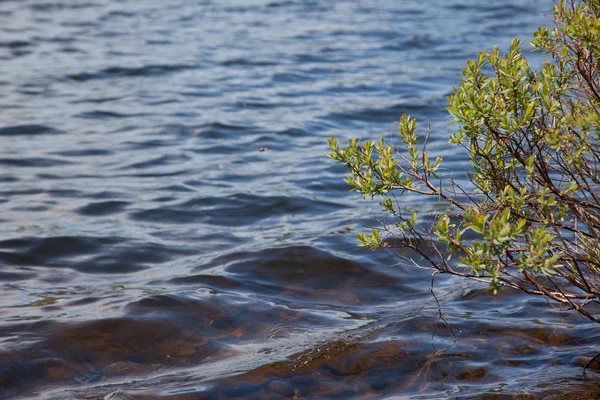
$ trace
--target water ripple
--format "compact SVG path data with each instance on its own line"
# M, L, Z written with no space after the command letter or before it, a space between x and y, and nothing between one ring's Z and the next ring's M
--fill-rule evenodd
M599 391L592 379L581 381L580 367L595 353L596 329L573 316L549 310L544 302L508 292L493 297L479 286L437 278L436 295L457 338L439 318L438 303L428 294L430 274L410 267L391 251L370 252L356 246L355 234L377 225L380 207L374 199L361 200L343 181L344 168L327 160L325 137L396 138L394 121L406 112L437 128L428 142L460 181L468 160L447 146L446 98L458 81L467 59L498 44L504 50L515 35L527 40L538 25L546 23L552 0L471 2L457 0L425 2L397 1L253 0L244 2L175 0L167 2L89 0L85 1L0 1L1 117L0 140L0 398L64 399L69 398L139 399L296 398L508 398L514 395L555 398L573 391L576 398L591 398ZM408 206L423 212L440 211L440 204L405 195ZM539 65L540 54L531 54L532 65Z
M84 73L67 75L67 78L79 82L84 82L92 80L122 77L141 77L158 76L173 72L184 71L188 69L197 68L189 65L147 65L139 68L111 67L92 73Z

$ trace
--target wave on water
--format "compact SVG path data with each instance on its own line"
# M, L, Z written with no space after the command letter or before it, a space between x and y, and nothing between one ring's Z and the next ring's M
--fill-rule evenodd
M577 398L592 398L598 391L597 381L581 378L581 366L595 353L596 329L573 316L552 311L541 300L506 292L494 297L479 286L436 277L437 302L428 292L432 278L427 270L415 269L392 251L368 251L356 246L355 234L379 226L380 204L347 191L343 168L327 159L326 137L396 140L395 123L405 112L436 128L429 142L458 180L465 174L465 159L444 145L451 130L444 107L467 59L496 45L506 49L512 37L528 38L538 25L546 23L552 0L471 2L455 0L416 3L405 0L349 1L261 1L237 2L177 0L167 2L90 0L86 1L0 1L0 87L0 399L71 399L390 398L400 395L409 398L558 398L572 391ZM439 203L406 196L406 206L426 213L439 210Z

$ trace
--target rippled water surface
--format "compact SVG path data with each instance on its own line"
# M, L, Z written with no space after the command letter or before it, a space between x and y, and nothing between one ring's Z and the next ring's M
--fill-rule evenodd
M584 377L581 366L598 351L598 328L573 315L551 311L544 301L506 292L494 297L477 285L440 278L436 292L456 337L438 317L436 304L429 293L429 272L403 266L392 252L367 252L356 247L355 232L375 224L380 207L349 192L342 180L345 171L327 160L326 137L375 137L391 134L402 112L438 126L431 144L460 176L465 167L461 157L444 146L450 127L443 106L467 59L496 44L505 48L513 36L528 39L537 26L548 23L551 0L468 1L348 0L143 0L0 0L0 399L98 399L361 398L468 399L598 398L598 375L592 370ZM408 205L430 213L436 206L407 198Z

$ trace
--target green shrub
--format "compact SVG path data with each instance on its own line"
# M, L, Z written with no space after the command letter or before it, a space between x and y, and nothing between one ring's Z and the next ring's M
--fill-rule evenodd
M507 54L500 54L497 48L467 63L462 80L448 100L448 111L458 126L448 143L462 148L471 162L468 171L471 184L459 186L448 172L444 173L442 158L431 155L425 148L432 129L419 138L415 119L405 115L397 122L401 145L396 147L380 138L378 142L352 140L342 147L335 138L330 138L331 158L346 165L349 171L346 182L366 197L381 196L384 209L394 217L394 223L358 236L361 245L374 249L380 247L407 247L416 251L433 271L486 281L494 293L502 287L516 288L530 294L546 296L556 308L575 310L595 322L600 322L600 39L600 0L571 0L558 2L553 11L555 26L538 28L531 44L548 58L539 71L533 70L523 56L519 40L514 40ZM431 197L448 204L454 211L429 223L422 221L402 203L402 195L409 193Z

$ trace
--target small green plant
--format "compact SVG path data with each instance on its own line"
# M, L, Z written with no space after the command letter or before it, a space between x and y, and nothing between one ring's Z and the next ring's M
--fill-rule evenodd
M376 142L352 139L344 147L334 138L329 139L330 157L347 166L349 173L346 182L365 197L381 196L381 206L394 218L394 223L357 236L361 245L374 249L381 247L403 247L413 249L433 270L433 274L445 273L487 282L494 293L503 287L515 288L530 294L545 296L556 308L574 310L597 323L600 319L600 0L569 0L557 2L553 10L555 26L538 28L531 44L549 58L538 71L533 70L523 56L519 40L514 40L506 54L500 54L497 48L468 62L460 84L449 98L447 110L458 127L449 140L450 144L462 148L470 163L468 170L471 184L459 186L443 168L442 158L432 156L426 148L431 128L420 138L414 118L404 115L398 123L400 147L381 139ZM402 203L402 195L410 193L447 203L455 211L435 218L433 222L422 221Z

